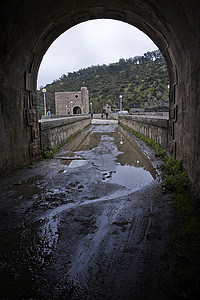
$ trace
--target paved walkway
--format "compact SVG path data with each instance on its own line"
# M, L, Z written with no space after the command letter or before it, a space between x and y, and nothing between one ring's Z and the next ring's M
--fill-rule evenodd
M114 120L104 119L92 119L91 122L91 124L95 124L93 125L100 124L105 124L103 125L112 124L118 124L118 120Z

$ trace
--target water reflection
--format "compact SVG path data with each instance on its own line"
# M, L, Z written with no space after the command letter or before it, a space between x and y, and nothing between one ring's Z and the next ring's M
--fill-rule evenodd
M130 138L130 136L123 129L119 128L118 131L118 139L116 139L116 143L119 151L122 153L118 155L117 163L118 162L123 166L133 166L137 168L142 168L150 173L155 180L156 176L156 172L152 165L150 161L141 151L134 140Z
M120 166L117 166L115 171L113 172L104 173L103 176L103 180L106 182L118 184L124 186L129 189L138 189L147 184L151 182L152 181L152 177L150 173L144 169L142 168L137 168L133 166L129 166L127 165L123 166L119 165Z
M15 184L7 190L10 190L10 197L15 199L18 198L26 198L37 197L37 196L42 194L43 193L43 189L41 188L42 176L36 176L32 177L23 181L19 182Z
M65 146L58 155L75 157L77 155L83 159L75 160L61 161L70 168L74 168L84 166L87 162L91 163L94 167L102 172L102 180L105 182L113 183L124 186L128 189L132 189L135 187L139 188L149 183L156 178L156 172L148 158L141 152L136 143L127 133L127 132L120 127L115 125L99 125L93 126L90 131L85 132L79 136L71 143Z
M80 167L86 164L87 161L85 160L72 160L69 165L70 168L73 168Z

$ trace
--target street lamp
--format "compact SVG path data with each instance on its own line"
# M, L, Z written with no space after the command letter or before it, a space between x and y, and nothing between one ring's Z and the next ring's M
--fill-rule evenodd
M120 97L120 113L122 110L122 95L118 96Z
M92 113L92 103L90 103L90 110Z
M122 133L121 135L120 144L122 145L123 144Z
M43 87L42 91L44 95L44 111L46 117L46 99L45 94L47 90L44 88Z
M72 105L73 107L73 101L71 101L71 114L73 114Z

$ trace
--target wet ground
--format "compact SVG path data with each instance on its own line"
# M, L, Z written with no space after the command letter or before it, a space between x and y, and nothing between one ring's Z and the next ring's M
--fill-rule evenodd
M0 185L1 195L0 208L0 272L2 285L0 299L7 299L124 299L176 299L175 294L174 279L172 275L174 262L170 252L171 225L173 220L173 211L171 198L162 192L160 175L156 165L160 163L155 157L154 153L141 142L136 140L115 123L109 122L102 124L94 124L75 139L58 151L52 160L43 160L30 169L23 169L1 180Z

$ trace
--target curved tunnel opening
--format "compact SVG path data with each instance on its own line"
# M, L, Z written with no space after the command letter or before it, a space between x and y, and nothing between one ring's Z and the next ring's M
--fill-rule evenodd
M94 40L89 41L87 50L86 48L85 50L85 44L81 42L78 48L79 48L83 47L83 51L82 50L78 52L79 51L75 50L74 46L72 47L74 50L72 55L74 55L74 51L77 59L83 61L86 55L84 53L82 58L82 52L86 52L88 52L87 56L93 56L100 57L100 64L96 58L97 63L93 63L94 59L94 57L91 63L89 62L87 66L80 66L79 69L76 66L77 64L73 56L71 58L71 60L75 63L75 68L77 68L72 71L67 69L67 59L69 60L70 60L70 53L68 48L70 48L72 43L72 39L71 41L70 38L69 32L71 35L72 31L68 30L52 43L47 52L47 55L44 55L43 59L42 59L39 71L38 88L40 88L40 92L38 92L39 99L40 98L41 98L42 92L41 91L43 86L40 84L44 82L44 77L43 72L44 74L43 70L48 67L52 63L55 67L56 63L53 61L53 57L55 61L56 61L58 57L60 58L62 54L61 53L60 48L64 54L65 52L65 47L61 46L56 48L56 46L58 44L64 41L65 41L66 45L66 49L68 52L66 53L66 57L67 57L65 64L66 64L66 68L61 71L59 75L57 75L57 78L60 77L59 79L56 79L55 77L50 80L54 81L50 84L46 84L49 85L55 84L55 89L57 88L56 92L60 91L63 92L71 92L68 90L64 90L63 81L64 83L63 79L67 78L70 75L74 75L72 74L77 73L82 70L81 69L85 70L85 68L89 68L90 66L94 67L101 67L106 64L107 67L109 67L114 63L120 63L120 61L128 62L131 61L133 66L133 64L138 64L142 67L146 64L155 60L157 60L157 59L156 55L154 58L154 53L152 52L156 52L157 46L151 39L150 37L143 32L140 33L138 29L134 26L125 22L109 19L97 19L92 21L94 21L94 22L90 24L89 22L82 22L75 26L73 26L73 29L76 35L76 33L75 28L79 30L79 36L81 31L83 34L82 40L86 36L92 35L91 33L91 29L89 29L96 26L95 21L101 21L102 26L105 30L105 21L110 21L115 23L109 23L114 27L120 26L123 24L123 29L124 34L128 31L126 41L124 38L124 41L128 42L132 45L133 55L129 52L129 57L126 53L124 56L125 51L123 49L121 50L122 54L119 55L119 53L115 54L115 53L119 49L115 50L114 51L114 46L112 49L108 49L108 53L112 51L112 56L111 61L108 62L108 59L103 52L103 55L105 60L107 60L106 62L102 61L101 55L97 47L97 50L92 53L91 49L91 45L95 43L96 38L94 38ZM162 83L160 87L159 88L159 79L155 78L157 79L152 79L153 85L155 85L155 88L151 86L151 90L150 94L144 96L144 95L141 96L142 104L143 105L147 111L157 111L157 106L158 108L159 109L163 109L166 111L168 106L169 98L169 83L164 83L167 86L163 87L163 82ZM108 101L108 103L113 102L111 101L116 102L113 108L114 109L119 109L120 104L119 103L119 96L122 92L123 96L123 104L127 107L124 109L129 111L130 107L132 107L132 112L136 111L137 113L137 109L135 111L135 107L138 108L137 103L135 104L131 103L134 101L133 91L131 97L130 98L131 90L132 89L133 90L133 86L135 87L139 84L141 84L141 82L137 82L133 82L133 77L131 81L129 78L131 87L125 88L121 87L120 84L114 83L115 85L113 94L109 95L105 101L104 105L101 103L98 108L98 105L93 103L93 111L97 111L97 107L99 113L104 110L103 109L103 105L104 107L106 105L106 101ZM143 47L145 49L143 50L139 49L139 46L136 47L140 50L135 50L135 45L133 45L133 41L134 39L134 43L140 45L142 42L147 44ZM99 34L98 41L101 37L103 40L103 30L104 32L103 28L101 33L97 26L97 37ZM147 90L149 88L149 84L147 82L147 87L145 87L146 81L143 87L143 85L142 84L141 91ZM99 98L98 102L99 101L101 101L99 94L94 96L90 92L90 99L92 95L93 98L95 97L95 103L98 96ZM52 87L54 90L54 86L51 86L50 89L51 90L50 101L53 102L52 99L53 98L52 93ZM121 35L115 32L115 34L113 34L113 39L116 39L117 35ZM150 54L148 53L153 53L152 57L150 58L145 54ZM60 54L56 55L53 53L56 53L56 49L60 52ZM138 61L133 63L133 61L138 57L140 57ZM53 69L50 68L48 72L48 73L52 73ZM134 38L136 34L137 36L138 34L138 39ZM85 78L81 78L82 81L85 81ZM148 81L152 78L149 76ZM76 78L73 82L78 81ZM126 46L126 48L130 48L130 46ZM142 81L140 80L142 79L143 82L143 77L138 80ZM112 44L109 44L110 47L112 47ZM114 62L113 56L114 57L116 57ZM142 57L143 61L141 63L141 59ZM62 63L62 67L64 65L63 61ZM161 94L164 92L165 96ZM120 42L125 45L126 43ZM69 35L65 35L66 32ZM137 51L141 52L137 54ZM71 64L68 63L71 68ZM74 86L77 86L76 82ZM144 100L144 97L146 97L146 100ZM111 98L117 98L115 99L109 99ZM139 99L137 102L140 103ZM160 88L162 91L158 90ZM103 44L103 41L100 43ZM42 102L41 99L40 99L40 102ZM75 40L77 40L76 38L75 36ZM141 41L140 43L140 39L141 37ZM85 62L81 62L84 64ZM61 77L59 76L63 74ZM43 77L43 78L39 79L43 76ZM116 78L116 82L118 81ZM57 81L57 85L56 87L56 83ZM144 105L144 101L145 103L145 107ZM52 104L51 102L51 106L52 108ZM102 106L101 110L100 106ZM87 24L87 27L83 27L86 26ZM126 52L128 53L127 49ZM87 31L88 29L89 33ZM67 36L68 40L66 38ZM104 88L107 89L107 87ZM118 95L115 94L118 93ZM93 99L91 101L93 102ZM136 30L138 31L133 31ZM145 39L146 36L146 41ZM105 46L106 48L106 43ZM154 45L155 47L152 46ZM59 60L58 63L59 65ZM130 64L129 67L130 69ZM110 92L109 90L108 93ZM51 61L50 60L51 57Z
M90 20L97 19L112 19L118 21L122 21L139 29L151 39L162 53L165 59L168 71L170 84L171 89L177 82L177 75L176 64L173 62L174 60L170 47L164 35L163 36L160 27L157 30L145 22L141 22L142 17L137 15L135 20L132 19L133 15L130 21L126 18L116 18L114 12L112 16L108 18L106 15L104 15L98 18L92 18L82 19L78 22L73 24L73 22L70 27L67 22L70 20L66 20L66 26L63 30L63 23L62 26L62 30L55 24L51 25L44 34L44 37L42 34L42 38L43 39L39 38L35 46L36 55L34 55L34 59L31 63L32 72L34 81L33 83L34 91L36 91L37 82L37 78L40 66L43 58L46 52L51 45L59 36L72 27L79 24ZM37 47L41 49L38 54ZM170 96L173 94L171 91Z
M125 291L129 290L123 284L127 282L131 296L139 295L145 299L147 294L152 295L152 282L154 282L154 294L160 299L158 292L158 280L165 278L169 265L174 267L174 256L161 250L160 257L157 250L164 240L169 247L168 239L161 239L163 231L169 235L170 222L174 218L168 212L170 204L165 195L162 199L156 196L159 211L165 213L166 218L155 209L154 214L158 216L157 223L162 230L155 234L155 226L150 226L152 222L152 210L155 206L155 189L151 190L152 202L148 193L140 194L137 209L131 209L135 201L128 201L128 207L122 210L120 198L114 208L107 202L107 210L104 214L100 208L97 220L96 208L97 202L88 209L88 202L95 199L84 197L86 206L75 207L74 214L65 213L60 209L61 219L52 213L52 209L58 210L57 201L70 209L75 197L63 189L57 190L57 200L52 191L57 181L52 179L52 175L63 179L64 186L68 182L70 192L77 184L77 173L73 179L63 166L57 174L54 160L50 160L46 184L40 176L36 178L38 188L43 183L46 190L50 189L46 199L42 197L38 190L38 198L29 198L33 181L26 176L28 169L22 175L27 187L27 196L25 201L20 198L16 201L7 199L13 195L8 188L3 195L5 200L6 208L1 217L6 227L7 238L2 241L10 247L14 237L17 242L4 257L5 266L8 270L5 277L7 282L7 273L14 282L3 286L15 297L17 293L22 298L39 298L31 293L38 283L38 292L43 291L40 296L53 295L49 287L53 282L56 296L60 287L61 294L66 290L68 281L75 282L73 275L80 274L80 280L87 278L90 286L94 278L99 279L100 288L97 292L105 291L106 296L112 298L113 294L106 291L103 274L107 275L108 282L121 289L123 299ZM17 18L11 23L4 22L10 31L6 33L9 43L4 45L6 54L1 56L4 63L0 74L2 84L0 109L2 110L1 133L2 140L1 147L1 165L5 171L14 164L14 168L29 164L37 155L39 147L38 124L36 113L37 106L35 94L38 70L42 59L47 49L58 36L71 27L84 21L96 18L111 18L127 22L145 32L155 43L164 55L168 68L170 83L170 94L169 147L174 156L184 161L194 187L200 192L199 170L199 108L199 69L200 61L197 57L200 50L198 20L200 4L196 7L185 1L180 10L180 4L172 1L153 1L141 0L125 1L119 0L115 1L97 0L92 7L94 1L43 1L40 6L38 1L16 1L15 6L11 7L13 0L4 5L11 10L11 15L6 11L6 17L14 16L15 8L23 12L23 18ZM9 185L14 182L15 197L21 190L22 183L17 173L9 178ZM120 276L112 269L116 265L121 274L122 281L120 286L113 281ZM86 189L83 182L78 182L78 190L85 196ZM57 249L57 238L61 233L58 229L59 221L62 226L62 239ZM88 248L81 247L81 251L75 252L76 244L88 244ZM91 191L94 192L93 181L98 184L95 176L90 176ZM105 264L105 258L109 251L113 264ZM102 260L96 260L99 246L107 250L100 252ZM166 287L173 286L177 278L166 281ZM105 232L105 228L112 231L115 238L111 239ZM128 241L127 245L120 243L118 233ZM144 216L140 218L141 202L144 202ZM44 211L45 206L50 212L50 217L47 221ZM23 287L27 287L28 282L31 294L23 293ZM126 144L120 135L119 144L123 148ZM83 167L83 180L88 181L87 173ZM161 267L160 261L165 256L167 264ZM70 256L64 257L64 253L70 254L78 259L72 261ZM110 180L110 173L104 173L104 180ZM37 208L42 217L41 222L36 217ZM75 228L77 232L77 240L71 238ZM72 277L68 277L68 264L72 269ZM129 235L125 228L134 223L137 227L130 227ZM110 137L103 136L103 142L108 144ZM16 294L15 287L18 282L21 286ZM51 259L51 255L55 248L58 253ZM124 253L124 260L119 259L120 251ZM142 272L145 276L143 285L140 280ZM86 261L94 262L93 265L86 267ZM88 223L94 237L88 234ZM142 235L135 239L136 229ZM31 5L38 4L37 10L31 9ZM136 269L134 255L139 258ZM136 246L142 245L142 249L133 247L132 240ZM152 271L152 252L155 264ZM161 288L166 294L167 290L161 283ZM85 297L87 298L88 290L85 284ZM95 242L96 248L91 247L91 241ZM90 277L86 276L87 270L91 270ZM21 205L21 199L25 204L25 211ZM12 202L14 208L7 213ZM85 219L82 209L88 212ZM33 243L28 244L32 239L30 234L34 235ZM151 235L146 236L147 229L151 231ZM83 293L78 285L78 295ZM16 235L12 226L15 222ZM9 35L15 26L17 30ZM57 261L63 262L58 268ZM99 238L106 237L102 243ZM173 292L171 287L167 296ZM65 193L65 202L61 202ZM67 236L67 243L62 242ZM30 206L33 199L32 212ZM93 267L98 266L95 273ZM20 270L16 270L15 266L19 266ZM180 290L182 296L185 289ZM46 202L51 200L51 206ZM70 292L75 288L70 286ZM140 159L135 161L139 165ZM25 259L26 252L29 257ZM42 172L47 172L43 167ZM5 37L2 31L3 41ZM109 226L115 226L114 230ZM52 281L48 281L52 275ZM3 295L6 299L8 294ZM146 264L148 258L150 263ZM127 269L134 272L129 273ZM132 211L135 215L131 216Z
M73 108L73 114L81 114L82 112L81 113L81 108L77 106Z
M5 87L2 98L5 104L8 103L8 114L11 114L14 105L14 110L17 110L17 105L13 99L18 98L23 104L21 110L17 111L17 117L20 129L17 133L18 140L22 141L20 145L15 142L10 142L16 134L7 134L3 146L4 155L1 162L3 169L13 169L13 162L16 167L28 164L39 156L40 148L38 134L36 94L37 75L43 57L51 44L64 32L75 25L85 21L104 18L122 21L134 26L147 34L158 47L165 58L169 75L170 86L169 95L169 152L179 160L182 160L192 182L199 186L198 174L199 170L197 166L195 173L192 165L198 166L198 156L199 140L197 136L198 116L197 101L199 62L197 53L194 49L199 47L197 42L198 32L195 14L191 20L185 18L188 10L193 13L194 8L185 2L180 12L179 4L159 2L154 3L147 1L114 1L108 4L105 0L101 0L89 5L87 1L82 1L80 6L75 0L73 5L67 7L61 3L56 5L51 2L52 6L44 5L45 10L37 10L37 17L33 27L30 15L27 20L27 24L23 32L19 31L12 43L11 47L13 51L4 53L3 61L7 62L12 57L11 64L4 63L2 73L7 74L2 81ZM19 150L17 157L5 150L10 146ZM30 9L30 5L26 2L20 24L22 28L25 13ZM15 127L14 120L8 120L10 128ZM2 126L6 131L6 117L4 117ZM188 33L189 24L195 28ZM10 32L3 34L3 41ZM182 30L182 22L188 30ZM10 87L12 90L13 98L9 91ZM169 9L173 7L173 13ZM19 35L19 43L16 42ZM192 109L188 109L190 104ZM46 16L44 21L43 14ZM12 22L10 27L14 26Z
M174 105L175 99L175 87L177 83L177 76L176 67L173 63L173 57L169 45L166 41L165 37L162 34L160 28L156 29L152 27L147 23L143 20L141 23L141 16L135 15L131 15L131 18L124 18L123 13L120 17L116 17L114 13L111 16L103 15L101 17L91 18L96 20L99 19L112 19L117 21L121 21L133 26L139 29L151 39L161 52L165 60L167 68L169 80L168 90L169 100L169 113L170 111L170 107ZM68 17L66 21L66 25L59 26L59 21L58 25L54 24L49 27L42 40L38 40L36 44L36 49L38 44L38 46L43 49L40 53L40 56L36 55L32 66L34 74L33 78L34 80L34 94L36 91L36 86L39 67L47 49L62 33L74 26L81 23L92 19L90 18L86 18L81 15L80 16L79 22L72 23L70 27L68 21ZM170 130L167 138L169 145L174 138L173 134L173 130ZM72 112L75 114L80 114L80 109L75 107ZM175 149L170 150L172 153ZM53 28L50 27L53 26ZM170 119L169 122L170 125Z

